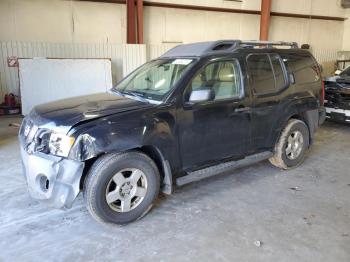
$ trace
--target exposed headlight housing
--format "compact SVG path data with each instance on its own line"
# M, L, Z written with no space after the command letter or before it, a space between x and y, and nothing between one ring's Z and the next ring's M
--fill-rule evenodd
M74 137L71 137L63 134L55 133L51 133L49 141L49 150L50 154L58 156L67 157L68 157L70 150L71 149L73 145L75 140Z

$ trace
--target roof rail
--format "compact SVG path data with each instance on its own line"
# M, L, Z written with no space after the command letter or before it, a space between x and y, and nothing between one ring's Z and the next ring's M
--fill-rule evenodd
M266 46L267 48L271 48L274 46L290 46L290 48L298 48L298 44L295 42L274 41L262 41L251 40L247 41L238 41L239 46Z

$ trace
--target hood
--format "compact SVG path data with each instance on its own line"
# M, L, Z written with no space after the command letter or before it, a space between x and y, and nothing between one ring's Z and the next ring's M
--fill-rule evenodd
M45 128L64 133L68 133L71 127L81 122L99 118L105 116L137 109L150 107L154 105L109 93L99 93L90 95L80 96L39 105L34 108L29 115L29 119L36 125Z
M324 79L325 83L326 92L333 89L337 90L344 89L349 89L350 87L350 78L348 77L335 76L331 77Z
M339 76L332 76L324 79L325 81L330 82L346 83L350 83L350 77L346 76L342 76L338 75Z

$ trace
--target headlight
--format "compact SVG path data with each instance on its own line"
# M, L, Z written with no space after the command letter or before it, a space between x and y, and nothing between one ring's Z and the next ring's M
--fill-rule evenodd
M75 138L61 134L55 133L51 133L49 141L49 148L50 154L51 154L64 157L68 157L69 153L70 150L74 143Z

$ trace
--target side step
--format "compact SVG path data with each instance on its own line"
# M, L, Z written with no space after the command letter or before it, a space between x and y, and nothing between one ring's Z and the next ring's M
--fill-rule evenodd
M188 175L176 179L176 186L180 186L207 178L230 170L246 166L269 158L273 156L273 152L267 151L256 154L248 156L240 160L221 163L217 165L191 172L188 172Z

